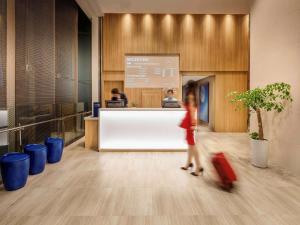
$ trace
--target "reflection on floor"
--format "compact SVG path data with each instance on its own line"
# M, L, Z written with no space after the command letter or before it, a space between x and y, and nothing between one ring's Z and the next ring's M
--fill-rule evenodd
M204 177L193 177L188 172L178 169L185 162L185 153L100 153L84 149L81 144L66 150L62 162L52 165L47 165L46 170L43 174L30 177L27 186L19 191L11 192L5 192L1 186L0 195L0 224L19 225L33 224L50 225L68 224L73 225L176 225L212 225L216 224L239 225L248 224L289 225L300 224L300 182L298 178L279 173L271 168L263 170L251 166L248 159L249 145L247 135L243 134L198 133L199 149L207 155L207 151L225 151L232 162L238 174L239 180L236 190L232 193L224 192L216 187L213 181L214 177L204 156L202 160L207 170Z

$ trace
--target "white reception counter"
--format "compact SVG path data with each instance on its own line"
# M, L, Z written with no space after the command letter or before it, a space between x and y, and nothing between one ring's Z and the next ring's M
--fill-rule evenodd
M185 131L178 126L183 118L185 113L184 109L148 108L103 108L99 110L99 150L131 150L136 151L141 150L183 150L187 149L187 145L185 141Z

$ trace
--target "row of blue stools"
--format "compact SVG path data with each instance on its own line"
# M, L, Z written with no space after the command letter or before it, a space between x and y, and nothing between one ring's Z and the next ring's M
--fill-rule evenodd
M28 175L33 175L38 174L43 172L45 167L46 162L51 163L56 163L60 161L62 156L64 145L64 141L60 138L56 138L50 137L45 140L44 146L43 144L29 144L24 147L24 153L18 153L14 152L3 155L0 159L1 173L4 187L7 191L11 191L19 189L25 186L27 181Z

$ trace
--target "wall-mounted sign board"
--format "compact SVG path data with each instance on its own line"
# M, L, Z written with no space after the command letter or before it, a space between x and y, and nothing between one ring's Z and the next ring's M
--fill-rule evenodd
M125 55L125 88L179 88L179 55Z

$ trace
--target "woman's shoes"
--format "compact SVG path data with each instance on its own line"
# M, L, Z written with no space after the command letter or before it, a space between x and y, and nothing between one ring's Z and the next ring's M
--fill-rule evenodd
M190 163L188 167L181 167L182 170L188 170L188 169L193 167L193 163Z
M202 167L200 168L198 173L194 172L191 173L191 175L195 176L199 176L201 174L202 176L204 172L204 168Z
M199 176L201 174L202 176L204 172L204 168L202 167L200 168L198 173L194 172L191 173L191 175L195 176ZM193 163L190 163L188 167L181 167L182 170L188 170L188 169L193 167Z

